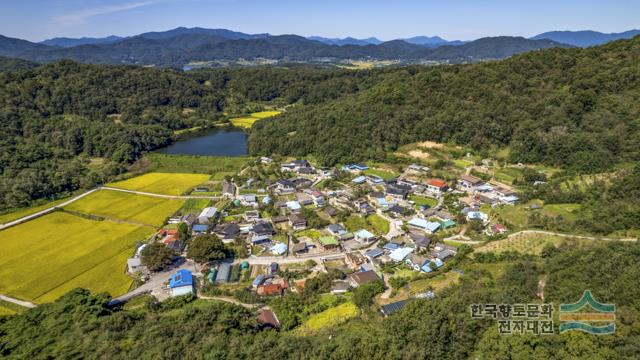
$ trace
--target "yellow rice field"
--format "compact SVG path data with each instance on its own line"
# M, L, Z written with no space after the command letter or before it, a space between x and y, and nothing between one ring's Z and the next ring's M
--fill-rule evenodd
M185 193L190 189L207 181L211 175L203 174L175 173L165 173L153 172L122 181L108 184L108 186L122 189L138 191L158 194L171 195L180 195Z
M2 249L0 260L0 293L10 296L39 303L53 300L74 287L83 287L95 292L108 292L115 296L125 292L131 283L131 279L125 275L126 257L131 255L137 242L145 240L155 230L143 226L105 221L95 221L61 212L55 212L28 222L0 231L0 245Z
M164 198L133 194L129 193L112 190L99 190L83 198L64 207L65 210L79 212L85 214L97 215L103 217L122 220L155 226L159 226L163 224L166 218L173 214L185 203L185 200Z

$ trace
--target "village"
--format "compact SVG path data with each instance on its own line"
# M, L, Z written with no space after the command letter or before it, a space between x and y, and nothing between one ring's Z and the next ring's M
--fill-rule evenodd
M472 240L464 234L472 228L486 235L498 235L508 231L505 226L492 220L485 209L492 207L513 205L519 200L512 188L504 184L487 182L470 174L463 174L455 181L432 178L428 167L416 164L406 166L399 176L385 179L364 164L349 164L335 168L318 168L304 158L280 163L263 156L251 167L243 169L239 174L259 169L260 177L228 177L222 183L222 207L208 206L197 213L175 214L151 241L163 244L174 252L173 264L159 274L148 271L140 255L148 244L141 245L135 255L127 261L128 272L148 281L139 288L114 300L125 301L147 291L160 300L188 294L199 294L203 289L222 288L234 284L243 284L258 296L281 296L289 291L301 291L307 279L337 269L342 276L331 281L331 294L343 294L359 286L378 281L389 289L389 273L404 271L427 274L437 272L456 256L459 246ZM198 237L214 235L226 245L239 248L234 257L200 263L187 258L189 242ZM407 298L380 306L380 312L386 316L402 308ZM260 318L273 327L278 327L277 315L268 308L262 308ZM178 228L181 223L189 229L189 237L180 236ZM412 296L432 298L436 295L431 290ZM192 194L207 193L210 189L196 186Z

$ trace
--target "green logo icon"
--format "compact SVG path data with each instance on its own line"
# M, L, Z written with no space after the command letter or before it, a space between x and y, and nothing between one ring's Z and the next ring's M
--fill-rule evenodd
M559 319L561 323L559 329L560 333L574 330L581 331L592 334L611 334L615 332L615 304L602 304L595 299L589 290L585 290L581 298L578 302L570 304L560 304L560 312Z

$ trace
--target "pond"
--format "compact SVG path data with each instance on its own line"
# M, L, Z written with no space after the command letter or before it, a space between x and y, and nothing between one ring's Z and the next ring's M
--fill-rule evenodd
M222 156L241 156L247 154L247 134L242 130L235 128L225 128L221 129L213 129L196 133L184 139L177 141L166 147L157 151L160 153L168 154L191 155Z

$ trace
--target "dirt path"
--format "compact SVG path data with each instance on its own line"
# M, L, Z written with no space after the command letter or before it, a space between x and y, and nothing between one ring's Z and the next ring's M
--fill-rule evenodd
M222 301L225 302L230 303L244 307L248 309L252 309L257 308L263 306L260 304L252 304L244 303L232 298L228 297L216 296L212 296L198 295L198 298L208 300Z
M613 241L632 242L636 242L639 240L636 238L611 238L607 237L587 236L576 235L570 234L566 234L548 231L538 230L524 230L509 235L507 238L511 238L516 237L520 235L534 234L547 235L557 236L569 238L573 238L590 240Z
M138 191L122 189L111 187L106 186L102 186L97 189L102 190L106 190L117 191L134 194L171 199L206 199L217 200L222 198L222 196L209 196L187 195L169 195L153 193Z
M37 305L30 302L17 299L0 294L0 300L6 301L23 307L30 308L35 308Z

